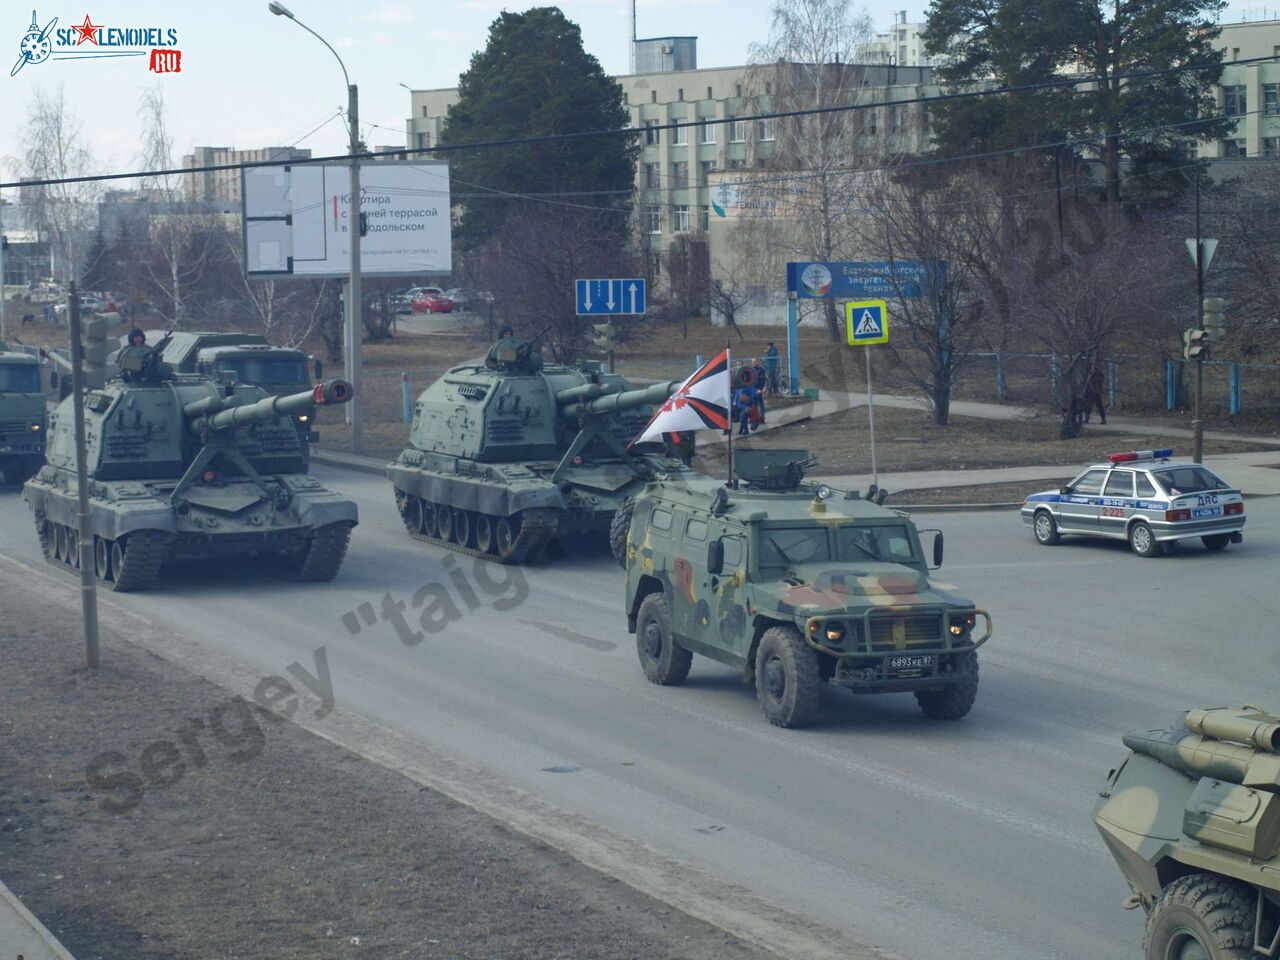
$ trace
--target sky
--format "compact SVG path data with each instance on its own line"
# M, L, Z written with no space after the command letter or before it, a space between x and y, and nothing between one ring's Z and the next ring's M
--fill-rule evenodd
M336 112L347 103L342 72L330 51L295 23L267 11L267 0L89 0L72 7L66 0L0 0L0 50L7 44L16 63L20 43L31 22L32 2L41 27L57 16L56 31L89 21L105 28L174 28L182 56L180 73L151 74L146 57L55 59L26 64L15 76L0 76L0 180L16 179L29 99L37 86L51 92L61 85L101 171L137 169L142 129L136 112L141 91L158 85L164 92L177 163L196 144L248 148L297 144L318 155L345 153L346 132ZM359 91L362 134L369 145L403 144L411 88L451 87L486 40L488 26L502 9L520 10L532 5L508 0L286 0L292 13L336 48ZM637 0L638 36L697 35L700 67L727 66L745 63L750 43L768 38L770 0ZM582 28L585 47L611 73L626 73L629 0L564 0L558 6ZM908 21L923 20L926 5L898 0L871 0L863 5L879 31L888 29L897 10L906 9ZM1262 18L1260 5L1234 0L1223 21ZM92 48L83 41L75 50Z

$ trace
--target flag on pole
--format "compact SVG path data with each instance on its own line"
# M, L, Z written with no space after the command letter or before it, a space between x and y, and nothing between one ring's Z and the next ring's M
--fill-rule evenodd
M706 429L729 430L730 381L728 350L708 362L683 382L659 408L644 429L630 444L660 439L662 435L684 431Z

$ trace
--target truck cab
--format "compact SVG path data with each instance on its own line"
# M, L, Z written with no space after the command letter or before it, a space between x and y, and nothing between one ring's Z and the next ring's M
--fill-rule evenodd
M37 357L12 349L0 340L0 471L8 484L20 484L37 471L44 461L47 420L44 391L41 381L41 365Z

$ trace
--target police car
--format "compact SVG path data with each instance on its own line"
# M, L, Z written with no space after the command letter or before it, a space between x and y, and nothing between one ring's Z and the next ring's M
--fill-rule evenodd
M1055 545L1062 535L1082 535L1127 540L1134 552L1145 558L1171 552L1179 541L1199 537L1207 549L1217 551L1242 541L1245 518L1242 494L1201 464L1170 461L1173 449L1119 452L1108 455L1106 463L1094 464L1059 490L1036 493L1027 497L1020 514L1041 545Z

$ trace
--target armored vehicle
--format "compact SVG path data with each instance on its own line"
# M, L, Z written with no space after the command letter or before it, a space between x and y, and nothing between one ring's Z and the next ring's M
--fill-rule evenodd
M943 535L936 530L930 567L916 527L907 514L883 507L884 496L872 489L863 497L804 482L804 470L815 462L804 451L755 449L737 454L735 488L711 478L649 484L635 499L626 545L626 606L629 630L636 634L640 664L649 681L670 686L685 681L694 652L741 670L744 681L754 683L765 717L777 726L798 727L817 720L820 686L824 681L858 692L910 691L930 717L956 719L970 712L978 687L978 649L991 637L991 617L948 585L929 581L929 571L942 565ZM986 624L981 637L974 629L979 616Z
M39 358L13 350L4 342L0 340L0 472L9 484L21 484L38 470L44 459L46 424L45 399L41 383Z
M1133 894L1126 906L1142 906L1147 913L1144 952L1146 960L1236 960L1280 956L1280 716L1248 707L1190 710L1174 728L1131 733L1122 739L1131 752L1111 771L1094 811L1094 820Z
M219 379L261 387L268 395L283 396L307 389L310 383L310 367L313 362L319 378L320 364L299 350L259 343L203 347L194 352L194 371ZM314 428L315 410L304 410L294 415L294 422L306 453L309 448L305 445L318 441L319 437Z
M233 347L254 344L264 346L270 346L265 336L234 331L224 332L177 331L166 334L160 360L168 365L176 373L198 373L199 354L201 350L223 346ZM149 334L148 341L154 341Z
M412 536L470 554L514 563L534 559L558 534L607 532L616 509L649 479L689 475L683 462L666 454L662 444L626 447L648 422L652 404L665 400L679 383L662 383L634 391L621 376L587 372L569 366L545 365L535 342L506 338L493 345L483 365L456 366L416 398L410 444L387 468L402 518Z
M84 394L92 532L97 576L108 587L122 592L150 587L166 563L173 560L275 556L283 572L300 581L330 580L338 573L357 514L356 506L307 476L300 443L289 417L319 405L349 401L351 386L339 379L287 397L266 397L260 388L217 381L201 375L174 375L148 347L126 347L116 356L120 376ZM34 513L37 532L45 557L53 563L75 565L79 560L73 398L62 401L52 418L47 464L25 485L24 496Z

